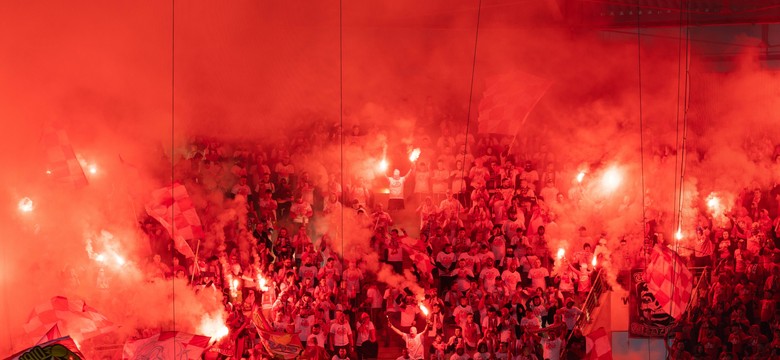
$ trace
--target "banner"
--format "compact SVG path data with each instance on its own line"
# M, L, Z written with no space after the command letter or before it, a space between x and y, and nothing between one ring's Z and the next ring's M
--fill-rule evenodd
M186 241L196 239L203 238L204 234L201 222L191 199L188 194L184 185L176 183L171 186L166 187L153 191L150 202L146 206L147 213L158 221L168 232L174 241L177 250L187 257L194 257L195 255L190 246Z
M589 354L588 359L593 360L612 360L611 334L606 331L604 327L600 327L592 331L586 337L586 354Z
M147 338L129 341L125 345L123 351L123 360L132 360L165 359L186 360L199 360L205 350L208 346L211 339L206 336L196 335L175 331L165 331Z
M685 264L685 261L675 252L665 246L655 245L645 273L645 279L648 285L648 289L655 295L655 298L664 311L676 319L680 319L686 310L688 304L692 296L694 279L692 274Z
M40 344L39 344L15 354L5 359L6 360L81 360L85 359L75 342L68 336L57 339Z
M648 284L645 280L645 269L632 269L629 293L629 335L632 337L665 337L672 329L675 322L673 317L667 313L657 299L655 294L649 289Z
M260 336L260 340L265 350L272 355L274 359L297 359L304 348L297 333L283 333L270 331L264 318L261 311L256 309L253 315L253 322Z
M61 296L54 297L48 302L36 306L31 313L24 327L25 332L32 338L37 340L48 335L52 336L52 332L55 327L57 332L69 335L78 341L83 341L99 335L114 331L115 325L95 309L87 305L84 301L77 299L70 299Z

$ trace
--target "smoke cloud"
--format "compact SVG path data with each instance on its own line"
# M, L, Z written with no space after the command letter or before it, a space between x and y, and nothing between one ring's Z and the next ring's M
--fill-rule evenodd
M222 295L207 290L196 293L182 281L148 281L141 273L152 252L150 242L137 225L151 191L171 183L171 160L185 156L188 138L203 137L278 145L282 148L307 149L305 142L326 138L343 121L345 135L357 124L365 146L330 146L317 153L293 152L294 160L323 188L330 176L379 178L375 166L386 146L390 166L408 170L407 150L425 146L425 134L434 143L443 128L460 138L476 130L478 104L489 77L517 69L552 80L554 84L529 117L512 150L538 163L555 162L561 179L557 189L568 196L571 187L583 196L581 209L555 208L559 229L550 244L553 255L560 243L579 250L574 233L585 224L592 236L604 230L611 246L624 234L639 249L644 217L663 218L668 236L675 230L679 188L683 188L682 230L690 234L707 195L715 191L731 204L746 187L768 187L778 182L779 162L771 157L778 134L779 74L763 68L751 51L746 51L735 68L723 73L698 55L707 45L694 42L692 48L684 182L680 186L683 105L677 93L685 94L678 40L648 35L679 32L662 30L642 36L640 89L636 34L570 30L540 1L511 18L502 3L486 1L482 10L471 104L470 99L477 5L437 1L343 2L343 52L339 52L339 10L336 2L192 2L172 4L154 1L124 3L7 1L0 4L0 32L11 35L0 38L0 114L3 121L0 184L0 355L32 345L22 328L32 307L58 294L81 298L120 325L117 342L147 327L195 331L204 314L222 315ZM417 286L412 275L394 275L388 267L381 267L369 245L370 231L350 213L315 224L319 234L341 230L345 236L333 245L348 260L365 259L364 266L389 286ZM77 155L97 169L83 189L54 182L46 175L45 147L40 136L50 124L66 130ZM208 235L200 250L209 255L224 241L226 229L247 221L246 200L211 196L188 183ZM623 181L617 189L606 192L600 180L609 167L617 168ZM97 261L97 253L115 253L127 262L120 264ZM21 213L16 205L26 196L36 205L32 212ZM242 258L253 237L246 233L237 235ZM588 172L581 186L573 181L580 170ZM304 146L293 147L299 137Z

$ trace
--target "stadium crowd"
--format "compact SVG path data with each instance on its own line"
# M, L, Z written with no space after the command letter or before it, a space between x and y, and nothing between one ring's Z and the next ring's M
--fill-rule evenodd
M512 138L450 134L445 124L436 138L420 135L421 153L405 174L395 169L384 174L345 173L337 166L312 175L309 156L344 142L361 149L371 140L357 125L340 138L338 125L309 132L275 143L232 142L202 138L194 139L186 155L176 162L175 177L203 201L195 201L205 229L220 229L214 248L201 246L194 260L175 251L165 230L149 217L143 225L155 252L146 269L151 278L174 277L189 281L197 288L212 287L224 291L230 334L217 345L219 358L256 359L267 357L252 323L255 309L272 329L297 335L304 347L301 359L376 359L379 347L392 343L404 346L401 359L561 359L585 358L585 338L575 325L591 285L600 272L626 273L631 267L642 266L646 254L628 244L643 241L628 234L613 234L617 246L608 249L606 232L592 237L586 224L579 224L573 243L583 245L560 257L548 235L560 231L557 218L577 207L581 191L574 168L562 169L544 145L524 143L513 148ZM752 189L741 195L731 212L720 217L702 215L696 229L697 243L689 252L691 267L711 267L713 286L696 299L697 306L682 320L671 349L673 359L764 358L770 353L780 357L780 316L777 309L779 276L777 243L780 228L775 191ZM345 259L338 233L353 226L368 229L365 242L398 280L413 277L415 286L385 279L386 273L366 270L372 257ZM217 204L227 198L247 216L228 221L218 216ZM349 212L351 225L315 226L323 218ZM643 237L650 238L666 231L660 219L649 219Z

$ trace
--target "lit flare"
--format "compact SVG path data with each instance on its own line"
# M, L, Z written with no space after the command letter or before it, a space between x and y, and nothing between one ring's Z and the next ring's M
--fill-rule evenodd
M416 149L413 149L409 157L409 159L411 162L415 162L418 160L421 153L421 150L418 148L414 148Z
M559 248L557 252L557 259L559 260L563 258L564 258L565 254L565 249L563 248Z
M424 304L420 303L419 306L420 309L424 316L428 316L430 312L429 310Z
M603 175L602 179L602 183L605 188L610 191L617 189L620 185L622 181L622 177L618 169L614 168L609 168Z
M714 193L713 193L708 196L707 201L707 207L714 213L719 213L721 210L721 202L719 197Z
M24 213L28 213L33 211L34 209L34 204L32 200L28 197L24 197L19 201L18 206L19 210Z
M598 265L597 259L595 255L592 259L591 264L594 268Z
M583 181L585 174L585 173L586 172L582 171L578 173L576 177L577 182L580 183Z
M264 292L269 290L268 283L268 281L262 274L258 275L258 288L259 290Z
M215 342L223 338L229 334L229 329L225 323L224 317L222 314L218 314L213 317L207 314L202 317L200 324L198 328L198 332L203 335L211 337L212 341Z

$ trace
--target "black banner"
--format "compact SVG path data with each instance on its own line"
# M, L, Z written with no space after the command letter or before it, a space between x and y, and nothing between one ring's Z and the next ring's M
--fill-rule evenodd
M629 337L651 338L664 337L669 333L674 326L674 320L658 303L655 296L648 288L644 278L644 269L632 269L629 293Z

